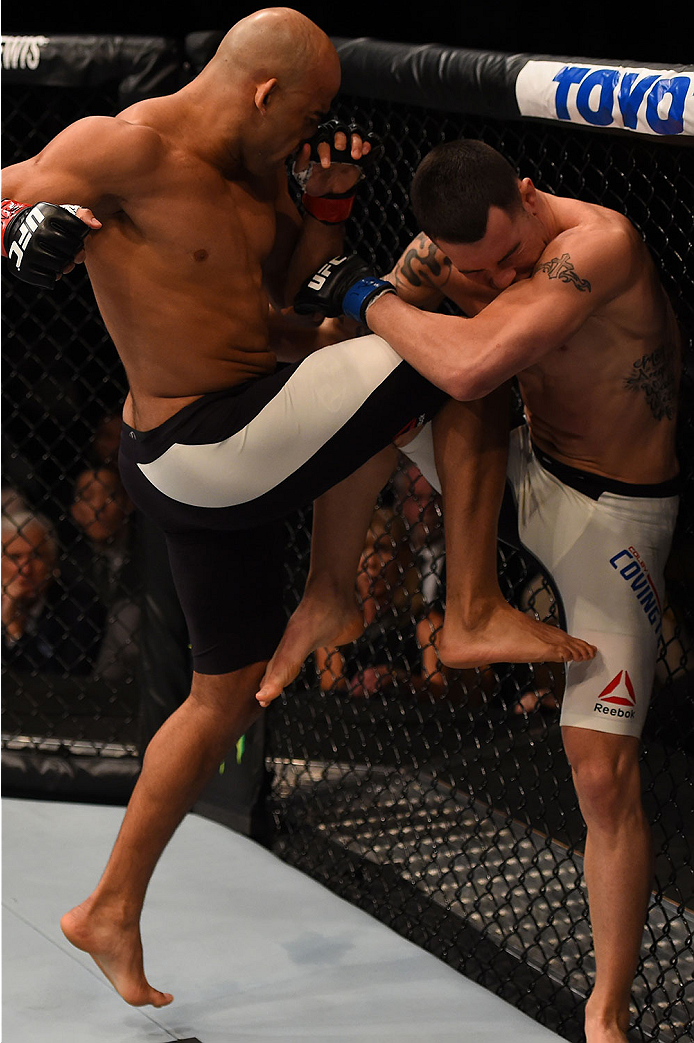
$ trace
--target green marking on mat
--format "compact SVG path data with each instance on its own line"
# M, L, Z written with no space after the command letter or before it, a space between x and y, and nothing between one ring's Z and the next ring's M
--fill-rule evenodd
M236 745L236 760L237 764L241 764L245 749L245 735L241 736ZM218 770L219 775L223 775L225 772L226 761L223 761Z

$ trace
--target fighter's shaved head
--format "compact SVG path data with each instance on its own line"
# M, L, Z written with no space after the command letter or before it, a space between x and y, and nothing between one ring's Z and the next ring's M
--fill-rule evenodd
M276 77L288 85L301 81L308 70L324 67L327 75L333 75L339 83L340 68L338 56L328 36L306 16L291 8L278 7L260 10L240 20L226 34L210 64L211 67L235 78L241 74L259 80Z

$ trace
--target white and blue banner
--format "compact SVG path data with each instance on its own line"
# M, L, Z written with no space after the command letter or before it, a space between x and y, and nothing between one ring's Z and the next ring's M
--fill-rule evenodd
M522 116L566 121L587 126L629 131L658 136L686 136L694 134L694 69L664 70L613 65L592 64L582 61L531 59L519 70L515 86L517 103Z

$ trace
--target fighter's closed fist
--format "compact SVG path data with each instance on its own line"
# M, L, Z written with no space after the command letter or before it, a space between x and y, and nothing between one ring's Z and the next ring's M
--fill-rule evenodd
M85 239L90 230L90 225L75 215L80 208L75 205L59 205L42 201L32 206L24 206L11 200L4 200L2 210L2 252L8 259L10 269L15 276L24 282L43 287L52 287L63 272L74 264L83 249ZM100 224L92 218L95 225Z

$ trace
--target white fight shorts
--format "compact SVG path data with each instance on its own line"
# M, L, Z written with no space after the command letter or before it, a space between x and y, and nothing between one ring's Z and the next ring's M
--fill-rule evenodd
M671 544L679 503L675 482L633 487L563 466L533 449L528 428L524 425L511 432L507 475L517 507L519 540L544 567L562 599L567 632L596 646L599 651L592 661L568 664L560 725L633 736L641 735L650 701L661 632L664 597L664 568ZM404 450L434 487L441 490L435 466L430 424ZM555 464L554 471L565 471L584 479L590 494L578 490L546 468Z

